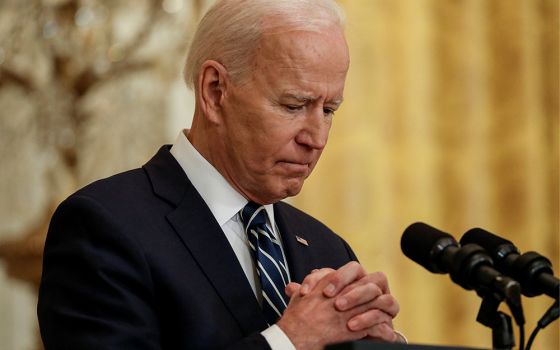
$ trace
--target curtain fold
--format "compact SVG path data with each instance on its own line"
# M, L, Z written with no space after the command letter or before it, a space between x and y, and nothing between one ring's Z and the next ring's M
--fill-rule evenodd
M551 259L557 276L559 268L558 76L558 1L552 0L418 0L345 0L340 2L347 12L347 33L351 54L351 66L346 87L344 105L336 115L327 150L300 195L294 199L295 204L319 218L345 237L355 249L363 264L371 271L380 270L388 274L393 293L399 298L402 310L395 324L415 343L451 344L478 347L491 347L491 331L474 321L481 301L475 293L463 290L446 276L431 274L402 255L399 244L402 231L412 222L423 221L450 233L459 239L468 228L482 227L514 242L521 251L537 251ZM542 296L524 300L528 334L552 300ZM558 322L541 331L534 349L559 349Z

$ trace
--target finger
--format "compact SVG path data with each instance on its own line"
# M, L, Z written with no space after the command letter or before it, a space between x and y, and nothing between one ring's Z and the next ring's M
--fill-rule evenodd
M301 285L300 295L304 296L314 289L318 282L322 280L326 276L335 271L330 268L323 268L321 269L314 269L313 272L306 276Z
M383 294L390 294L390 290L387 277L383 272L376 272L367 274L358 280L351 284L345 287L339 294L344 294L352 289L357 286L368 283L373 283L377 285L381 290Z
M399 339L399 337L392 327L392 326L385 324L380 324L371 328L368 332L366 339L375 340L379 340L387 342L397 342Z
M360 305L373 301L378 297L382 296L382 291L376 284L372 283L366 283L355 286L345 293L344 291L336 297L335 303L335 307L340 311L345 311L353 308ZM386 306L383 303L382 306ZM374 304L373 307L377 307Z
M382 311L394 318L396 317L400 310L400 306L395 297L389 294L383 294L376 297L369 301L364 304L359 303L365 299L345 300L346 296L339 296L335 301L335 308L339 311L347 311L351 310L353 314L357 314L372 309L377 309Z
M328 277L330 279L328 284L323 290L324 295L328 297L332 297L336 295L347 286L353 282L358 280L365 276L366 276L366 272L360 264L354 261L352 261L343 266L337 270Z
M390 294L390 290L388 280L386 275L382 272L381 273L380 271L369 274L367 278L372 282L379 286L384 294Z
M286 284L285 291L286 295L290 298L292 298L293 295L297 294L301 287L301 285L297 283L293 282L292 282L287 285Z
M375 334L370 331L381 324L385 324L389 325L392 330L392 317L384 312L380 310L376 309L372 309L362 313L350 318L347 323L347 327L352 331L368 330L369 335Z
M384 294L375 299L372 303L371 306L384 312L391 316L392 318L396 317L400 310L400 306L398 302L395 297L389 294Z

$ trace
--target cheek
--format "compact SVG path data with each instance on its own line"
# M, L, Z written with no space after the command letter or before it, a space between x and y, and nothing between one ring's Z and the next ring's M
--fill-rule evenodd
M275 129L269 129L267 132L255 137L255 144L258 144L258 148L263 159L270 161L276 161L281 160L289 156L292 156L297 153L297 144L295 140L295 133L291 133L287 128L277 128Z

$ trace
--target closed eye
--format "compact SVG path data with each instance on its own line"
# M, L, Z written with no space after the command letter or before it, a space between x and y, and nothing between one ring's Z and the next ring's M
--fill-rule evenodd
M293 112L299 111L303 109L304 107L304 105L285 105L285 107L288 111Z
M334 116L336 110L332 108L323 108L323 112L325 116Z

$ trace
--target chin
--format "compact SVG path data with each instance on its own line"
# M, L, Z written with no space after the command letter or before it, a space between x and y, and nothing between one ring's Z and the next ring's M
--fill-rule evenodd
M293 183L286 187L285 188L284 192L285 194L284 198L289 197L295 196L295 195L299 194L303 186L303 179L298 179L297 183Z
M304 182L304 178L291 178L289 179L285 179L279 183L274 184L270 184L266 188L261 187L260 190L254 191L252 193L259 193L259 195L254 196L254 200L258 198L258 202L268 204L277 202L286 198L294 196L300 193Z

